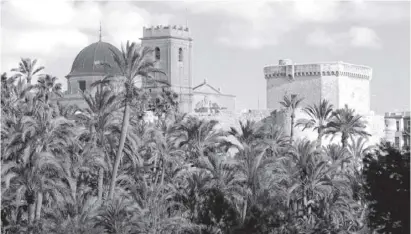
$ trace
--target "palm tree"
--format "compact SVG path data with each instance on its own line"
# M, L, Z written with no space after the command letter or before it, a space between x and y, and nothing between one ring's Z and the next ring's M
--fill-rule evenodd
M114 123L114 112L118 110L119 104L117 99L112 90L107 87L99 86L93 96L92 94L87 92L82 94L83 97L87 104L86 108L76 115L84 124L84 125L89 127L89 136L90 140L89 144L92 144L95 149L100 149L108 158L107 152L103 149L105 149L106 135L110 133L110 128ZM100 167L99 169L98 188L98 197L101 201L103 194L104 168Z
M150 79L152 73L158 72L163 73L163 72L155 68L155 62L152 55L154 50L148 47L144 47L138 48L138 44L127 42L126 47L121 47L122 52L120 56L112 50L112 54L114 58L115 64L119 69L119 74L117 75L112 74L105 77L100 83L111 83L116 84L122 88L124 92L122 99L122 105L124 106L120 140L115 160L109 192L109 199L113 199L118 170L121 160L128 129L129 125L130 109L130 105L133 99L137 98L139 92L139 88L135 85L139 78L143 79Z
M315 223L315 216L312 215L313 209L318 206L321 201L329 196L333 191L335 189L340 191L349 190L348 184L341 181L335 176L338 165L332 164L328 164L327 161L322 158L314 144L308 141L301 141L296 144L296 148L291 153L291 176L291 182L288 191L288 203L294 203L294 208L298 208L293 212L297 212L297 216L302 215L303 219L307 221L307 224L311 229Z
M222 192L229 201L234 203L236 201L240 200L241 193L240 184L243 182L242 179L237 177L235 173L235 170L238 165L236 161L220 156L216 154L211 154L209 155L200 157L199 159L198 168L203 170L207 172L210 176L207 187L210 189L212 188L217 189Z
M262 147L267 146L268 146L267 150L268 150L270 156L277 156L281 154L289 145L288 137L285 134L282 128L275 124L271 122L267 122L261 127L260 131L263 136L263 141L261 145Z
M239 132L236 128L232 127L231 128L228 132L228 134L236 138L237 141L241 144L253 145L258 143L263 137L261 133L260 129L256 122L254 121L247 120L245 123L241 121L239 123L241 132L240 130Z
M210 121L189 116L186 120L176 127L175 137L177 145L187 151L188 161L186 162L192 163L196 163L198 158L216 149L215 145L216 146L220 144L222 139L221 138L226 135L221 131L216 129L218 122L214 120Z
M302 125L303 127L303 131L307 128L313 128L314 132L316 129L318 133L317 140L317 148L320 148L322 144L322 138L324 134L324 131L327 126L327 125L331 118L333 109L333 105L328 103L325 99L321 101L319 105L314 104L307 107L302 110L309 116L309 119L301 119L297 120L297 122L296 126Z
M356 168L359 170L362 168L362 162L365 155L374 149L376 149L376 147L374 146L365 146L367 142L365 138L361 137L359 137L356 141L352 136L351 138L351 142L352 143L348 144L348 150L354 160Z
M42 66L36 68L37 59L32 60L29 58L21 58L21 60L19 64L19 68L15 68L11 70L11 71L20 73L26 77L27 82L30 86L32 78L36 76L41 71L46 67Z
M58 187L64 187L60 179L60 173L62 170L61 166L54 156L48 153L37 153L31 161L25 161L21 163L9 162L2 165L2 184L5 183L5 189L12 189L16 195L16 209L25 204L21 204L21 198L24 197L28 210L27 218L29 224L32 224L34 220L39 220L40 218L44 193L55 194L51 197L59 197L59 191Z
M48 103L52 98L57 97L61 97L63 96L62 87L61 83L57 83L58 78L47 74L45 75L40 76L36 84L31 87L31 89L35 89L37 91L36 94L38 99L42 100L46 103Z
M39 155L51 155L48 159L48 163L59 159L54 157L53 155L60 155L64 154L68 144L72 140L74 129L73 122L68 120L63 117L59 117L53 118L53 112L51 108L44 107L43 103L43 108L38 109L30 116L23 116L21 120L21 132L16 132L12 135L6 150L11 149L17 149L21 152L25 152L16 159L18 164L24 163L28 172L38 173L35 170L35 164L38 160ZM37 209L35 217L39 219L41 212L43 193L45 190L45 180L41 179L37 182L35 177L30 174L31 178L27 178L28 183L36 183L37 190L29 189L26 191L31 192L36 191ZM30 204L30 221L34 220L34 208L32 208L34 204ZM30 202L33 201L34 194L29 193L28 198ZM54 165L58 165L55 161ZM36 180L33 182L29 181Z
M329 135L333 135L332 140L337 135L335 134L341 133L341 142L343 147L345 148L347 147L348 139L355 136L365 137L372 136L365 131L366 126L364 121L362 120L362 116L354 113L354 110L349 108L345 104L345 108L339 109L334 112L332 117L330 121L327 125L327 129L324 132L324 134Z
M292 144L293 140L294 122L295 116L295 112L303 100L305 98L298 98L298 96L296 95L291 95L289 98L286 94L285 96L284 94L283 101L280 102L280 104L291 112L291 118L290 141Z
M159 132L150 129L150 133L153 134L150 140L145 143L151 148L151 156L148 161L153 165L155 174L154 179L154 184L158 184L158 180L161 187L162 185L163 187L165 179L168 179L167 183L171 182L172 176L175 170L179 165L182 160L183 162L184 151L178 148L175 143L173 137L172 139L169 135L155 134ZM152 132L155 131L155 133Z
M11 77L8 77L6 73L1 74L1 105L2 113L6 113L10 112L13 106L14 96L19 95L15 93L16 89L15 82L22 76L19 74L17 74Z
M171 190L173 194L173 201L180 203L184 206L184 211L182 216L188 219L192 222L197 222L198 220L200 206L202 202L202 195L206 191L208 183L211 178L207 172L203 170L196 170L191 172L183 171L177 174L174 178L175 183L170 184Z
M97 227L102 227L107 233L111 233L122 234L130 233L132 229L131 221L132 213L136 212L135 206L132 205L132 201L128 199L124 198L116 198L118 199L113 199L107 202L100 210L99 214L95 218Z
M65 200L62 204L58 204L52 207L46 207L44 213L45 213L44 218L47 222L44 222L44 231L48 233L52 233L59 234L57 233L74 234L96 234L104 232L103 228L99 227L95 227L95 218L97 215L101 204L96 197L88 197L84 194L76 196L78 197L74 202L71 200Z
M243 196L245 197L242 206L242 210L240 213L243 221L245 220L248 210L249 212L250 207L256 204L260 193L264 191L267 185L263 182L269 180L269 178L273 178L272 175L275 174L279 177L274 179L278 181L277 182L281 181L282 167L279 163L283 158L269 158L265 156L265 148L258 149L244 144L242 149L235 155L235 159L236 159L238 163L238 167L236 167L238 180L244 180ZM271 184L270 186L276 187Z

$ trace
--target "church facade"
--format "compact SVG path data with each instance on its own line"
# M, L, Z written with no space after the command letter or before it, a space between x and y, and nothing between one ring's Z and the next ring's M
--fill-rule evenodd
M170 89L179 95L179 110L186 113L196 112L205 113L215 113L222 110L235 111L235 96L223 93L218 89L205 82L194 87L192 74L193 42L190 33L189 28L180 26L158 26L154 27L143 28L143 37L141 38L141 46L151 47L154 51L154 58L156 61L156 67L166 74L154 73L154 81L144 81L142 87L147 91L154 94L162 91L165 89ZM60 102L76 104L81 107L86 106L80 93L91 89L90 85L94 82L103 78L108 74L118 74L118 70L114 62L113 53L119 54L121 53L114 45L100 41L92 44L81 50L74 60L71 71L67 76L67 90ZM100 65L103 63L109 63L111 68Z

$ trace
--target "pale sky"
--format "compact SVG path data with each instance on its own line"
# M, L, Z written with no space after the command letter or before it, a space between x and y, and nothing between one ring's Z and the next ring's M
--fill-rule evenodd
M371 109L380 114L389 111L410 110L410 2L381 2L356 1L348 2L326 1L241 1L209 2L189 1L184 2L168 1L145 2L133 1L111 1L107 2L43 0L13 1L1 3L1 73L17 66L20 57L38 58L40 64L46 66L46 72L58 77L66 88L65 76L70 72L72 61L81 49L98 40L99 21L103 22L103 40L119 47L121 43L129 40L139 42L143 26L176 24L185 25L187 21L194 40L193 51L193 79L196 86L206 78L214 87L222 87L222 92L237 95L236 109L257 108L266 108L266 82L263 75L263 66L277 64L279 59L288 58L297 63L307 63L323 61L341 61L373 67L373 78L371 82Z

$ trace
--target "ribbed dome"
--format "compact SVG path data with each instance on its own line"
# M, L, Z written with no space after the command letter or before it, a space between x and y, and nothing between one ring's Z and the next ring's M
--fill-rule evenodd
M119 71L114 60L113 56L113 52L121 56L121 52L114 46L108 43L99 41L88 46L83 49L76 57L73 63L71 71L66 77L79 76L94 76L110 74L117 74ZM113 68L109 68L106 66L99 65L99 62L104 62L109 64Z

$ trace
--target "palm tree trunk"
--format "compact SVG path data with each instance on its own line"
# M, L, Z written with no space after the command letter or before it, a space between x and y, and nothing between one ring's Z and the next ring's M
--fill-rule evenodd
M33 223L35 216L35 204L33 203L34 204L29 204L28 209L28 223L31 224Z
M163 186L165 173L165 164L163 159L162 165L162 169L161 182L161 186Z
M103 194L104 176L104 168L99 168L98 177L98 199L101 201L103 198ZM104 142L104 131L102 130L100 130L100 140L101 148L103 149L104 155L105 156L106 156L106 152Z
M294 121L295 115L294 110L291 115L291 122L290 137L290 143L291 145L293 141L294 129Z
M322 143L323 131L319 129L318 130L317 145L317 149L320 149L322 145Z
M346 148L347 144L348 137L346 133L343 132L342 135L341 139L342 147L345 148Z
M129 122L130 109L128 101L126 100L124 111L122 127L121 132L121 134L119 146L116 156L115 163L113 167L113 171L110 185L109 194L109 199L113 199L116 181L117 173L118 175L118 170L120 163L122 155L122 152L124 148Z
M98 199L101 201L103 198L103 184L104 174L104 170L103 168L99 168L98 177Z
M42 192L38 192L37 197L36 212L35 216L35 220L40 220L41 214L42 204L43 198L43 194Z

